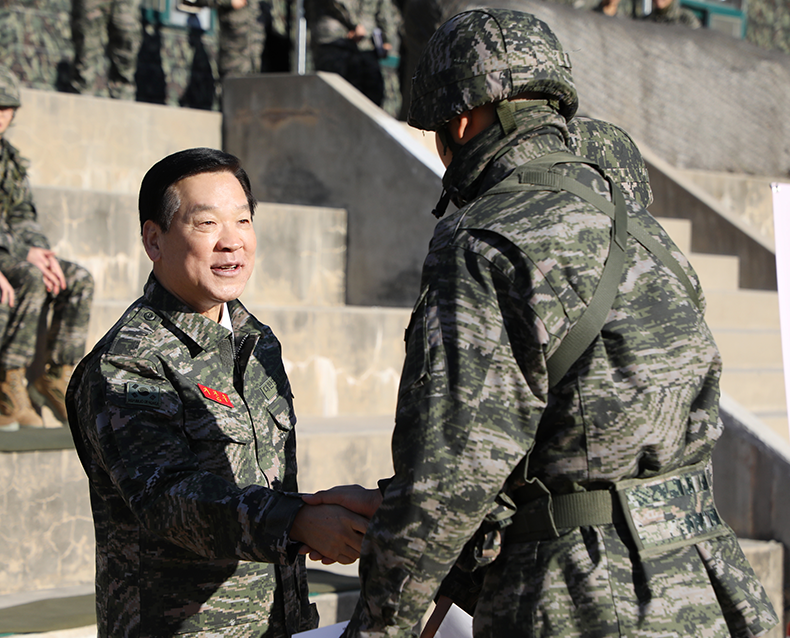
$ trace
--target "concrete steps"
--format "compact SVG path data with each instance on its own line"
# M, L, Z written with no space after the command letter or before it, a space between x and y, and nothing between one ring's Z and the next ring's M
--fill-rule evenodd
M738 288L739 261L737 257L717 255L704 255L690 252L691 240L691 221L675 219L660 219L662 224L672 238L687 255L700 278L707 304L706 317L721 353L723 364L722 389L786 440L790 438L786 405L779 315L778 294L774 291L759 291Z

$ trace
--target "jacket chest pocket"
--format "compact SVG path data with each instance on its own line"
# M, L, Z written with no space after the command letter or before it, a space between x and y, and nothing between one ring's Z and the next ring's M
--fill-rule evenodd
M184 402L184 428L190 440L190 446L198 458L202 469L215 473L227 479L236 482L247 473L244 468L254 456L251 452L255 438L247 409L240 397L221 393L218 399L209 399L196 388Z

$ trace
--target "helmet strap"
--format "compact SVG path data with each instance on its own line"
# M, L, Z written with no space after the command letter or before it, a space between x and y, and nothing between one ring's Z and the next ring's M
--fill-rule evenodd
M506 99L497 103L496 113L505 136L509 135L516 130L515 112L537 106L549 106L558 112L559 108L559 100L537 98L539 99L517 99L512 101Z
M514 104L508 100L502 100L497 104L496 113L505 136L509 135L516 130L516 124L514 115L516 110Z

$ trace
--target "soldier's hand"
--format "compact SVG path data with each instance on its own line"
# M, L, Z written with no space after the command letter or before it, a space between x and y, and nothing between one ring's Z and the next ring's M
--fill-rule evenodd
M290 538L307 546L301 553L308 553L311 557L315 556L327 564L335 561L344 564L349 564L358 559L364 534L369 520L340 506L327 504L313 505L305 504L296 515L289 534Z
M8 304L9 307L14 307L15 301L15 294L13 286L8 281L4 275L0 272L0 305L4 304Z
M27 261L37 267L42 273L46 289L53 295L56 295L66 287L65 277L61 269L56 255L52 250L36 247L31 247L28 252Z
M367 36L367 31L363 25L360 24L355 26L353 30L348 31L347 38L355 42L359 42L365 37Z
M377 489L368 489L358 485L345 485L319 491L314 494L308 494L301 496L305 502L312 505L327 504L333 504L340 505L351 511L370 519L374 514L382 500L381 492Z
M247 4L247 0L231 0L231 7L234 9L239 9L243 8L248 5Z

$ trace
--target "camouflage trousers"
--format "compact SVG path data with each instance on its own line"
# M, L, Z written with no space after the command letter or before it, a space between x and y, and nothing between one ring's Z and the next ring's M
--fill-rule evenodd
M320 44L313 49L314 66L317 71L333 72L338 74L359 90L378 106L382 105L384 97L384 82L378 57L374 51L359 50L356 44L350 40L337 40L326 44Z
M489 568L474 616L474 635L515 638L552 637L597 638L609 636L629 636L635 638L658 638L668 636L695 636L709 638L729 638L731 634L709 575L710 566L695 545L680 548L643 562L629 546L628 531L612 525L575 529L557 539L524 543L506 544L501 555ZM714 547L718 540L702 542L702 546Z
M218 69L221 78L228 77L237 77L260 73L262 66L262 59L265 42L265 26L264 4L252 0L244 8L219 7L217 11L219 27Z
M142 41L142 28L139 0L72 0L71 30L75 53L71 84L75 92L131 100L135 99L135 72L138 52Z
M71 262L58 260L66 281L66 288L55 296L47 292L41 272L34 266L26 261L9 264L0 261L0 269L15 289L16 300L13 309L4 303L0 308L0 330L4 331L0 349L0 369L15 369L29 367L35 356L41 312L52 308L52 316L47 328L46 345L47 361L52 363L74 365L84 356L94 285L93 278L85 268Z

